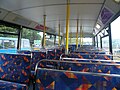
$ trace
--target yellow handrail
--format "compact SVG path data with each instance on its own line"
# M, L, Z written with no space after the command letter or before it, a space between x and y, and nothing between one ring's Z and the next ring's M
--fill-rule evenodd
M82 26L80 26L80 46L82 46Z
M46 43L45 33L46 31L46 15L44 15L44 25L43 38L43 46L45 49Z
M78 29L79 23L79 19L77 19L77 27L76 38L76 47L78 50Z
M59 36L59 47L60 45L60 22L58 26L59 28L58 32Z
M68 52L69 44L68 46L69 42L69 24L70 12L70 0L67 0L67 8L66 21L66 53L68 53Z

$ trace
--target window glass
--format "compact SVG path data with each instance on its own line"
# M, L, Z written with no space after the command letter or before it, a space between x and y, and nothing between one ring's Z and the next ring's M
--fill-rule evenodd
M56 36L56 43L58 46L59 40L59 36Z
M83 38L83 45L92 45L92 38Z
M3 49L3 40L0 40L0 49Z
M17 53L17 44L18 36L12 35L8 35L6 34L2 35L4 34L0 34L0 53Z
M34 50L38 50L43 46L41 45L42 41L43 33L39 31L34 30L25 28L23 28L22 33L22 37L21 46L21 50L32 50L30 49Z
M97 48L97 44L98 40L97 42L98 38L98 34L95 38L95 45ZM99 43L98 42L98 44L99 44Z
M71 42L69 37L69 43L72 44L76 44L76 38L71 38Z
M92 45L92 38L83 38L83 45ZM76 44L76 38L71 38L71 43L70 42L70 37L69 40L70 45L71 44ZM78 38L78 44L80 44L80 38ZM65 40L66 40L66 39L65 38Z
M102 38L102 48L107 52L109 52L109 36Z
M53 47L54 45L54 40L55 36L50 34L46 34L46 47Z
M112 39L112 43L113 53L116 54L120 55L120 15L118 18L111 23L111 27Z
M4 48L5 49L11 48L15 48L15 40L3 40Z
M11 27L3 25L0 25L0 32L4 32L11 33L18 33L18 29L16 28Z
M97 38L98 36L98 46L100 49L100 34L98 34Z

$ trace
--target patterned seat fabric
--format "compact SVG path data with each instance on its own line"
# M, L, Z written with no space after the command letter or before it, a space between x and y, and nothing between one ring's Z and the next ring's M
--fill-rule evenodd
M0 90L28 90L28 86L24 84L17 83L6 81L0 80Z
M72 52L75 53L86 54L105 54L105 52L89 52L85 51L83 52Z
M31 79L34 79L35 67L38 61L43 60L41 59L46 59L46 52L44 51L45 52L39 51L22 51L24 50L20 51L17 53L28 54L32 54L32 58L30 62L31 64Z
M56 49L56 60L59 60L62 53L62 50L60 49Z
M39 63L38 66L40 68L47 68L54 69L67 70L71 71L71 70L75 71L88 72L101 73L116 74L120 74L120 70L119 66L115 66L105 65L93 64L89 63L91 64L87 64L83 63L85 64L81 63L74 63L62 62L48 61L43 61ZM114 62L107 62L112 64ZM105 63L103 62L97 62L100 63ZM76 61L74 62L78 62L80 61Z
M45 52L41 51L31 51L21 50L23 51L18 51L18 53L27 54L32 54L32 58L30 62L31 62L31 70L34 71L35 69L36 64L39 60L46 59L46 52L44 51Z
M46 59L46 52L36 51L32 51L32 55L33 55L31 63L31 70L34 71L35 71L35 67L38 61L43 60L41 59Z
M56 50L54 49L50 49L52 50L48 50L47 55L47 59L51 59L55 60L56 58Z
M62 53L65 53L65 49L66 48L62 47Z
M19 52L17 53L27 54L31 54L31 51L25 50L21 50L16 52Z
M42 61L38 64L38 68L46 68L55 69L59 69L60 63L52 61Z
M25 83L25 84L29 83L30 69L30 56L26 55L14 54L0 54L0 79L4 80L11 81L19 83Z
M114 77L110 76L112 77L104 76L88 75L76 73L64 72L56 71L46 70L38 69L37 71L36 82L36 86L35 90L120 90L120 86L119 88L120 82L120 77Z
M104 55L96 54L82 54L76 53L72 53L68 55L63 55L63 57L75 58L86 59L99 59L108 60L112 60L112 56L108 55Z

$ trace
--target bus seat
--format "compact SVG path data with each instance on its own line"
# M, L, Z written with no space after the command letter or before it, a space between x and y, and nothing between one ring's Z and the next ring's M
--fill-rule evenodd
M30 55L15 54L2 54L1 52L0 57L0 78L1 80L5 80L7 83L7 81L9 82L13 82L23 84L29 84L30 78L29 79L30 75L30 59L31 59ZM12 83L9 84L12 85ZM0 87L1 89L1 85Z
M56 57L56 49L49 49L47 52L47 59L54 59L55 61Z
M0 80L0 90L28 90L28 86L25 84L23 84L12 82Z
M32 71L35 71L35 67L37 62L43 59L46 59L46 52L36 51L32 51L32 55L31 68Z
M56 60L59 60L60 58L61 53L62 55L62 50L58 48L57 50L56 48Z
M112 60L112 56L111 55L107 55L103 54L105 55L99 54L82 54L76 53L72 53L68 55L63 55L63 57L75 58L88 59L100 59L98 60L102 59L107 60Z
M73 71L74 72L63 71L63 72L58 70L56 71L57 70L41 69L39 68L38 70L37 68L36 84L35 90L43 90L41 89L48 90L64 90L62 89L67 90L105 90L103 89L108 90L118 90L120 89L119 84L120 86L120 77L112 77L112 75L110 76L101 76L97 74L98 75L94 75L90 74L89 75L82 73L77 73Z
M21 50L19 51L18 52L18 53L27 54L32 54L32 58L30 62L31 64L31 76L30 74L32 81L34 79L35 67L37 62L43 59L46 59L46 51L42 50L43 51L31 51L25 50Z
M105 73L116 74L120 74L120 70L119 65L116 66L112 64L118 64L120 63L119 61L119 63L111 62L88 62L80 61L82 62L76 61L68 61L70 62L66 61L68 62L62 61L57 61L57 62L53 60L42 60L42 61L38 63L38 67L41 68L45 68L56 69L63 70L67 70L71 71L71 70L84 72L88 72L101 73ZM105 65L107 64L111 64L112 65Z

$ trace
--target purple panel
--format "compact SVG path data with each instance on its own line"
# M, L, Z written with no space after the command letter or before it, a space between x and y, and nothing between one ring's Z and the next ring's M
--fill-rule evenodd
M111 11L104 7L102 10L100 15L102 23L105 24L106 24L106 23L113 15L113 13Z

